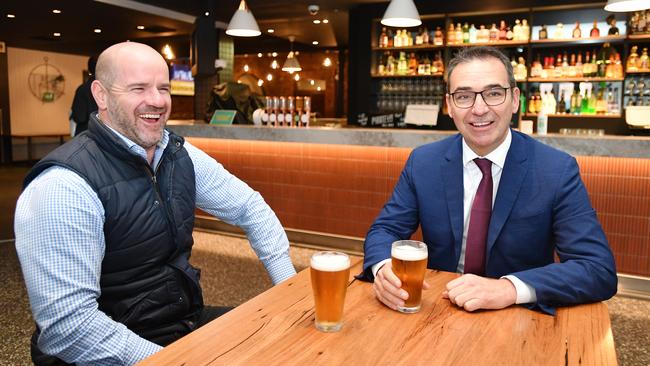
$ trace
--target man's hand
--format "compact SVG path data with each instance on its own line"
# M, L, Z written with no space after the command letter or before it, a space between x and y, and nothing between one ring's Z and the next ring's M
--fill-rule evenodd
M407 300L409 296L407 292L401 288L401 282L392 270L390 260L378 270L373 284L373 288L376 296L381 302L393 310L397 310L397 306L403 306L405 300ZM425 281L423 284L423 289L425 290L429 289L429 285Z
M471 274L466 274L450 282L446 286L447 290L442 293L443 297L448 299L453 303L467 311L474 311L480 309L501 309L509 306L515 304L517 295L514 285L507 279L494 279L482 277Z

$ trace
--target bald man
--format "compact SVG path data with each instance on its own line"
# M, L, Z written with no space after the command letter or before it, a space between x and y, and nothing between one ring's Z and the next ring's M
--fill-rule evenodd
M200 271L189 264L195 208L199 208L243 229L274 283L278 283L296 274L288 253L288 240L278 219L259 194L231 174L212 158L165 128L171 109L170 85L167 64L157 51L143 44L129 42L112 45L100 55L91 89L98 106L98 113L91 115L87 131L54 151L34 166L25 179L23 192L18 200L15 218L16 246L37 327L32 339L32 359L36 365L132 365L225 312L226 308L204 306L199 278Z

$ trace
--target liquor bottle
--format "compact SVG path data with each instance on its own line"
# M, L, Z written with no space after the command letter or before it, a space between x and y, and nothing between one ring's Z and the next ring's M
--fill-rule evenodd
M576 25L572 32L572 38L581 38L581 32L580 25L579 21L576 21Z
M304 104L303 101L303 97L297 96L295 99L295 111L293 119L293 123L295 127L301 127L301 119L303 112L303 108Z
M629 71L636 71L638 70L639 58L637 51L638 47L637 45L633 45L631 48L630 54L626 62L626 70Z
M393 44L394 47L402 47L402 41L401 30L398 29L395 34Z
M277 126L284 126L286 110L286 99L284 96L280 96L282 97L279 97L279 106L277 112Z
M478 33L478 43L487 43L489 40L489 31L484 25L480 25L480 27Z
M489 42L494 42L498 41L499 36L499 32L497 28L495 23L492 23L492 25L489 31Z
M541 77L543 67L540 60L540 56L541 55L537 54L536 58L533 62L530 73L531 78L536 78Z
M567 77L571 78L576 77L576 55L572 53L570 58L570 62L568 66Z
M463 43L467 44L468 42L469 44L469 26L467 22L463 24L462 31L462 35Z
M459 44L463 43L463 34L462 27L460 22L458 22L455 29L455 37L454 35L455 41L458 45Z
M559 53L556 59L553 76L555 78L560 78L564 76L563 74L562 59L562 55L560 54Z
M447 44L455 44L456 42L456 35L453 23L450 22L447 33Z
M528 113L532 114L536 114L537 113L536 106L536 98L535 89L532 89L531 92L528 104Z
M435 57L432 68L436 67L435 68L437 73L439 74L444 73L444 65L441 54L441 50L440 52L439 50Z
M592 57L590 65L590 76L593 77L597 77L598 75L598 67L596 50L594 49L592 53Z
M387 47L394 47L394 35L392 30L390 29L388 29L387 34Z
M582 99L580 94L577 89L578 88L574 88L572 96L571 94L571 106L570 113L577 115L580 114L580 110L581 104Z
M303 99L303 108L304 112L301 116L301 127L309 127L310 122L311 110L311 98L307 96L306 95Z
M614 67L613 77L615 78L622 79L623 77L623 68L619 53L616 53L614 61Z
M522 19L521 23L520 36L520 40L524 41L528 41L530 38L530 27L528 23L527 19Z
M590 32L590 36L591 38L595 38L600 37L600 32L598 28L598 23L596 19L595 19L593 23L593 27Z
M424 29L422 33L422 44L426 44L425 45L430 43L430 39L429 32L427 28L428 27L424 27Z
M414 45L414 39L412 33L407 31L408 30L405 30L402 32L406 34L406 43L405 41L406 46L410 46L409 47Z
M421 27L420 29L419 27L418 32L415 38L415 45L421 45L424 43L423 40L423 32Z
M294 127L295 126L294 122L295 108L295 102L293 97L289 96L288 98L287 96L287 107L285 115L285 125L290 127Z
M648 53L648 48L644 47L642 51L642 54L639 59L639 69L643 70L647 70L650 66L649 58Z
M516 71L515 75L517 80L525 81L527 77L527 69L524 58L519 56L518 61L518 62L516 66Z
M605 77L608 78L614 78L615 66L615 58L614 53L611 53L609 57L605 62L606 66L605 67Z
M595 113L598 115L603 115L607 113L607 102L605 98L604 91L604 87L601 86L599 89L597 98L595 106Z
M565 51L562 58L562 73L561 71L562 77L566 78L569 77L570 71L570 66L568 60L567 52Z
M398 61L397 71L396 75L407 75L408 71L408 62L406 58L405 52L400 52L400 55Z
M612 14L610 14L606 19L607 23L611 26L610 27L608 31L608 35L619 35L619 30L617 26L616 25L616 19L614 15Z
M575 71L576 77L583 77L583 71L582 54L578 52L577 59L575 66Z
M539 40L543 40L548 39L548 31L546 27L546 25L542 25L540 30L539 31L538 36Z
M470 28L469 29L469 43L473 44L477 43L477 34L478 32L474 24L471 24Z
M515 24L513 27L513 40L517 41L522 40L522 35L520 21L521 20L517 19L515 20Z
M431 62L428 56L429 55L425 55L423 61L424 67L423 74L426 75L431 75L432 71L431 70Z
M379 38L379 47L388 47L388 36L386 31L386 27L382 27L382 31Z
M384 58L385 54L383 54L379 56L377 63L377 75L381 75L382 76L386 74L386 67Z
M553 39L563 39L565 38L564 29L564 25L561 23L557 23L553 35Z
M434 33L433 41L434 45L443 45L443 41L444 37L443 33L440 27L438 25Z
M514 36L514 34L510 27L508 26L506 29L506 40L511 41L513 40Z
M409 58L408 63L408 75L416 75L418 66L418 63L414 52L412 52Z
M425 59L424 57L420 57L417 63L417 70L416 74L419 75L426 75L425 72Z
M505 20L501 20L500 22L498 38L500 40L506 40L507 29L506 25Z

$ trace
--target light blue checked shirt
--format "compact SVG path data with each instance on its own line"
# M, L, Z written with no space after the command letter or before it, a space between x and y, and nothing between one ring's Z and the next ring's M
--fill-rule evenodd
M131 365L158 351L161 347L140 337L99 310L97 300L100 295L100 276L105 247L103 228L105 219L103 206L93 189L76 173L61 167L51 167L34 179L24 191L18 200L15 217L16 246L30 300L32 312L41 332L38 344L43 353L53 354L67 362L82 365ZM226 222L239 226L245 230L252 247L266 268L273 282L278 283L294 275L295 271L289 256L289 243L281 224L271 209L257 192L231 174L220 164L199 149L186 142L185 146L194 165L196 177L196 206ZM163 138L156 148L152 166L156 167L169 140L169 134L165 130ZM132 152L146 159L146 153L144 149L113 130L129 147Z

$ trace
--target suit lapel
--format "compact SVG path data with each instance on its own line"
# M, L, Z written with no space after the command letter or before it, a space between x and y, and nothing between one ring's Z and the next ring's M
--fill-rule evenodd
M489 259L491 250L511 211L520 191L528 169L527 146L527 141L520 135L512 130L512 142L509 150L507 154L499 185L497 194L494 205L489 228L487 243L486 258Z
M463 177L462 154L461 136L459 134L447 152L441 166L448 209L452 230L454 237L454 244L456 257L455 259L457 264L460 255L463 231Z

